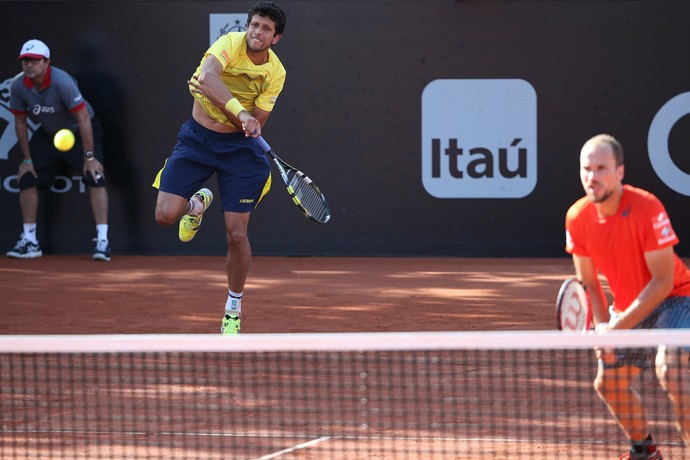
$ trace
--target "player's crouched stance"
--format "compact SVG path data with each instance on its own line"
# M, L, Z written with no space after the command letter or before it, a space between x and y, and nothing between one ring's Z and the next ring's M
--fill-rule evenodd
M580 179L586 195L572 205L566 215L566 251L572 255L577 277L589 293L594 322L598 331L634 329L690 329L690 270L672 249L679 241L664 207L658 198L649 192L623 183L625 167L623 149L619 141L606 133L589 138L580 151ZM650 352L645 350L596 350L599 361L595 389L630 441L631 447L619 460L663 459L653 439L641 398L630 386L641 370L651 364ZM656 354L656 373L659 381L673 405L679 430L685 443L690 445L690 374L689 349L660 347ZM600 279L602 275L608 282L614 301L607 310L607 300Z
M111 257L108 239L108 198L103 161L102 137L101 126L92 107L82 96L76 81L69 73L51 64L51 54L47 44L33 38L23 45L19 55L22 71L11 81L10 110L14 116L16 134L22 157L18 167L17 178L23 227L20 239L12 249L7 252L7 257L24 259L41 257L43 254L37 239L37 214L39 206L39 189L48 189L64 166L80 172L89 192L91 205L96 225L96 246L91 257L98 261L109 261ZM69 130L76 135L76 142L71 146L61 146L62 150L57 150L54 144L54 135L63 130ZM29 140L29 121L40 126ZM38 107L47 107L51 110L34 110Z

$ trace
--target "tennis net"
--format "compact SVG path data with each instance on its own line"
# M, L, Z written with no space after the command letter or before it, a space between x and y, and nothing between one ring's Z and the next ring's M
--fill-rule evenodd
M628 448L627 440L593 387L597 364L593 349L599 347L654 353L659 345L666 345L668 353L678 353L690 344L689 330L620 331L600 336L548 331L300 334L249 334L233 337L190 335L0 336L0 458L103 459L454 459L503 458L508 459L615 458ZM682 445L672 405L657 381L653 355L650 366L636 378L634 388L642 396L655 438L665 458L688 458L690 451ZM689 378L686 364L683 379Z

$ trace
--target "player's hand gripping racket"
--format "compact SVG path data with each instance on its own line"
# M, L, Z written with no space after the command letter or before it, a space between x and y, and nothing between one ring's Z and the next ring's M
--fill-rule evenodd
M265 140L260 135L257 140L266 153L270 156L276 165L285 184L288 192L294 203L304 214L309 219L318 223L326 223L330 220L331 214L327 200L323 194L312 180L302 172L280 159Z
M591 329L592 321L592 313L587 293L581 283L575 277L569 277L562 285L558 294L556 305L556 317L558 329L568 331L586 331Z

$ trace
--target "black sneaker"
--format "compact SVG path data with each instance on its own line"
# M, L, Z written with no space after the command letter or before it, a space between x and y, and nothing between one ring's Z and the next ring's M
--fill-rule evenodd
M92 254L93 260L98 261L111 261L111 252L108 240L98 240L94 239L96 242L96 246Z
M33 243L25 239L22 233L20 240L18 240L14 248L6 253L7 256L13 258L38 258L43 256L42 252L38 243Z
M644 453L636 453L632 451L627 452L620 457L619 456L619 460L664 460L660 452L656 447L657 446L653 446L648 449L648 452Z

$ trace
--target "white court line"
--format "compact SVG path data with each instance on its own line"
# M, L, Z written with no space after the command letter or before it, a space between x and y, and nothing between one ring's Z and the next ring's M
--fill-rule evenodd
M327 435L319 438L284 449L276 452L259 457L254 460L267 460L271 459L276 458L285 454L291 453L295 451L321 443L330 439Z

